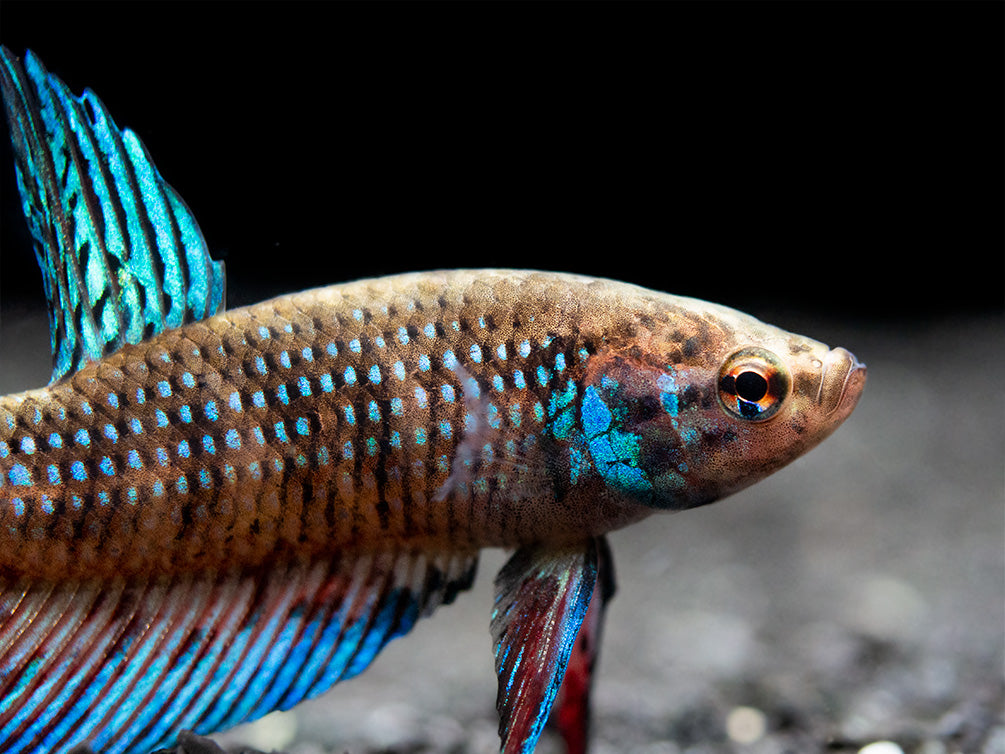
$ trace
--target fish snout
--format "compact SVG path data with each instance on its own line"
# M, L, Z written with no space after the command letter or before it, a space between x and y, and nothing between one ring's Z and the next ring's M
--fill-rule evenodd
M829 416L842 406L846 415L855 407L864 388L867 372L866 365L858 361L851 351L838 347L829 351L822 363L820 384L817 397L817 402L825 416Z

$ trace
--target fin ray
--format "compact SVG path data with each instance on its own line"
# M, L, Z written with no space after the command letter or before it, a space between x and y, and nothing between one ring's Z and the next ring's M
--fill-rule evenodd
M155 333L218 313L224 305L223 264L212 260L194 217L177 193L163 180L137 136L128 129L120 131L100 101L89 89L76 98L60 80L47 72L37 57L28 51L23 63L0 47L0 82L12 139L19 192L40 265L49 306L54 382L88 362Z
M54 585L0 578L0 648L0 738L13 750L65 752L82 742L109 754L143 754L172 742L181 728L203 733L226 728L321 693L337 681L361 672L390 640L409 631L416 621L472 583L476 553L377 552L342 552L329 561L282 563L249 574L204 574L126 583L93 581ZM30 617L31 631L17 615L18 611Z

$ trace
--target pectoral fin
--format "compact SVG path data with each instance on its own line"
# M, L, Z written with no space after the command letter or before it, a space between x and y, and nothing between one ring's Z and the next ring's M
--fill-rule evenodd
M248 574L203 574L126 583L120 580L51 584L0 578L0 739L14 751L66 752L71 746L86 744L96 751L143 754L174 742L180 730L203 732L220 730L293 705L363 671L388 641L409 631L416 621L472 583L476 555L404 551L400 552L344 552L327 562L276 564Z
M491 626L494 643L499 687L497 699L503 754L528 754L533 751L561 686L571 654L593 594L598 562L598 543L592 539L579 545L555 549L537 545L521 548L509 560L496 578L496 594Z

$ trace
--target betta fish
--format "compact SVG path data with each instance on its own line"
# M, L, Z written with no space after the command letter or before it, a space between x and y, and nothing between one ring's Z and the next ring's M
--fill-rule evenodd
M496 578L492 620L502 752L532 752L548 720L557 726L572 754L585 752L591 673L614 580L606 533L657 513L703 506L752 484L816 446L850 415L865 385L865 368L848 352L773 327L729 308L603 279L528 270L480 269L410 273L317 288L225 312L223 264L213 261L192 212L162 179L135 133L119 129L92 91L76 97L29 52L22 61L2 49L0 80L14 151L17 182L48 298L54 370L48 386L0 398L0 752L65 752L82 745L95 752L142 754L175 743L181 731L209 734L296 704L362 672L386 644L471 585L481 548L505 548L513 553Z

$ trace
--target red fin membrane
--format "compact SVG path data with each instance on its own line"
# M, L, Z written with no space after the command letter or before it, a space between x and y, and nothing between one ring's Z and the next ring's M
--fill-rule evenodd
M104 753L144 754L173 743L181 729L205 732L223 729L294 704L362 671L388 641L409 631L417 620L471 585L477 556L402 551L398 553L342 553L330 562L278 564L252 574L200 575L125 584L93 581L56 585L0 579L0 750L14 752L65 752L82 743Z
M499 686L497 700L503 754L528 754L533 751L557 695L592 595L597 574L598 546L594 539L579 546L553 550L538 545L520 548L497 575L495 584L496 594L491 626L494 643Z
M567 754L586 754L590 722L590 697L593 675L599 655L606 606L616 591L613 560L605 537L598 538L597 584L572 651L549 723L558 730L565 742Z

